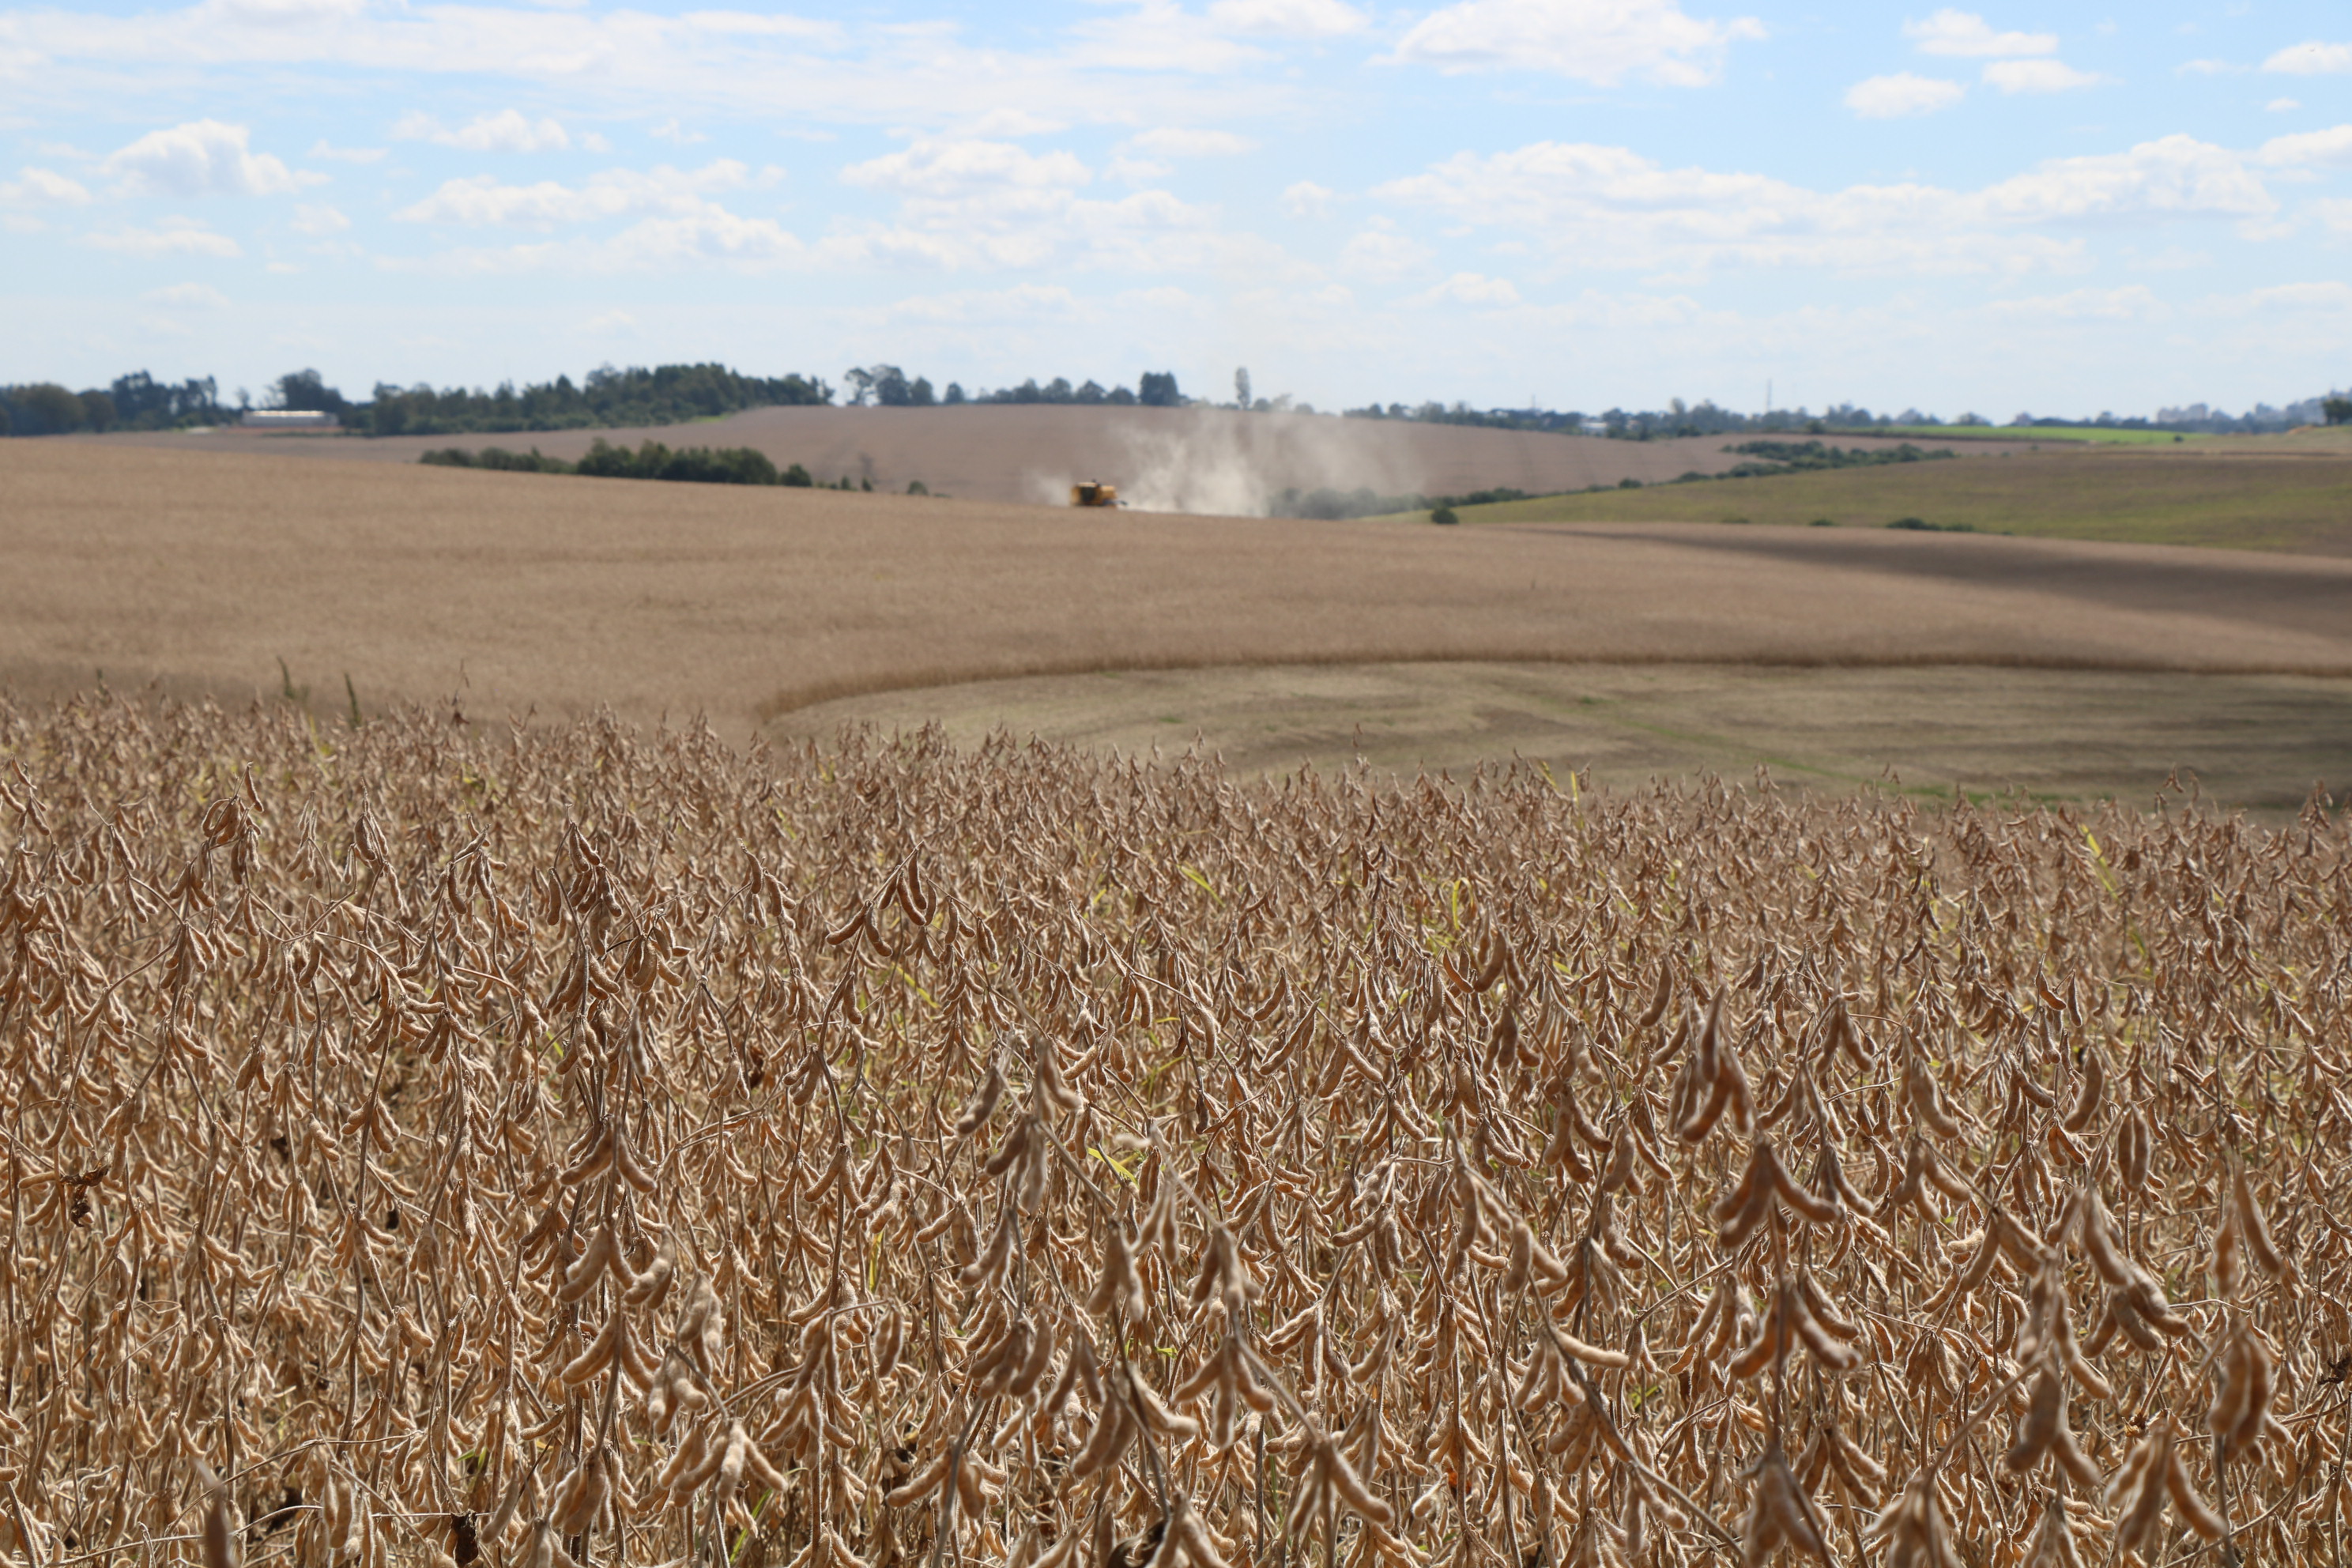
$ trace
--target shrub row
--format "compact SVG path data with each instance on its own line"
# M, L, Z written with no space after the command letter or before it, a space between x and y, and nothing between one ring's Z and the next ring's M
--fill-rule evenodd
M456 447L427 451L418 460L427 465L685 482L814 488L816 482L803 467L796 462L780 471L769 456L752 447L672 447L649 438L635 450L598 438L577 463L544 456L535 447L524 454L492 447L474 453Z

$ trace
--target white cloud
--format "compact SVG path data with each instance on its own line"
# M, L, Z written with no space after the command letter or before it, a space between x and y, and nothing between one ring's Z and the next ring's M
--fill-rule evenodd
M49 205L85 205L92 199L89 192L79 183L48 170L27 166L21 169L17 181L0 184L0 203Z
M1222 26L1200 0L1130 0L1077 7L1075 25L998 26L991 13L905 20L869 6L846 24L715 9L667 16L656 6L622 4L564 10L469 0L295 6L277 16L209 0L152 0L131 15L57 4L0 8L0 58L39 59L47 73L85 66L113 81L148 74L240 83L257 77L328 93L351 78L505 83L509 91L551 90L616 113L690 103L698 115L769 121L785 135L850 125L967 133L988 114L1013 103L1080 124L1215 123L1301 108L1307 89L1260 68L1281 63L1278 38L1240 31L1241 25L1326 27L1345 20L1330 5L1243 6Z
M579 330L583 333L591 335L635 336L638 323L635 318L625 310L615 310L600 314L583 323Z
M1285 209L1293 217L1314 219L1328 216L1337 199L1335 191L1311 181L1300 181L1286 186L1281 195Z
M2321 312L2331 314L2352 314L2352 286L2337 280L2279 284L2257 289L2239 296L2213 297L2203 302L2206 310L2229 317L2265 313Z
M227 308L229 301L219 290L205 284L188 282L150 290L140 296L143 302L179 309L215 310Z
M126 195L226 195L257 196L293 194L301 183L279 158L250 152L248 128L206 119L149 133L108 157L100 165L102 172L120 182Z
M683 129L678 119L674 117L649 129L647 134L655 138L664 140L681 147L700 142L709 140L704 133Z
M2343 74L2352 72L2352 43L2328 43L2307 41L2278 51L2264 60L2263 68L2265 71L2298 75Z
M1001 106L992 109L969 126L961 128L965 134L982 139L1002 137L1023 138L1058 133L1069 128L1067 121L1038 115L1025 109Z
M1182 127L1160 127L1137 134L1124 144L1129 149L1155 155L1179 158L1241 155L1255 151L1259 144L1252 139L1229 132Z
M1641 268L1692 278L1717 266L1827 268L1843 271L1923 275L2077 269L2084 262L2085 241L2063 226L2092 219L2156 221L2191 215L2261 219L2277 205L2238 154L2184 135L2139 145L2123 153L2053 161L1974 193L1911 183L1817 191L1764 175L1665 166L1622 146L1543 142L1490 155L1462 153L1422 174L1378 186L1375 196L1442 212L1468 226L1526 230L1567 267Z
M1422 19L1400 40L1394 58L1451 72L1500 68L1544 70L1601 86L1612 86L1631 75L1680 87L1707 85L1718 79L1730 43L1765 37L1764 26L1753 17L1719 21L1691 17L1675 0L1461 0Z
M704 211L704 197L712 193L740 188L752 182L748 167L734 160L719 160L689 173L665 166L647 172L621 169L603 171L578 186L546 180L527 185L503 184L491 174L447 180L433 195L393 215L402 221L467 226L509 225L542 227L604 221L651 212L689 216Z
M788 16L772 16L730 10L708 10L687 13L678 19L689 28L707 34L735 36L762 36L828 42L839 35L835 24Z
M2352 199L2331 198L2313 201L2307 205L2307 210L2321 225L2336 234L2352 235Z
M1065 286L1027 284L1000 290L964 291L909 297L894 302L880 313L881 320L950 325L1005 325L1098 319L1100 312Z
M2302 107L2298 100L2281 98L2270 101L2264 106L2268 112L2289 112L2298 110Z
M493 114L486 113L454 130L444 127L437 119L421 111L412 111L393 127L392 135L399 140L421 140L473 152L522 153L569 151L573 141L563 126L551 117L532 121L512 108Z
M2205 215L2246 217L2263 216L2276 210L2276 203L2235 153L2182 133L2136 145L2127 152L2046 161L2034 171L1998 184L1982 194L1985 209L2004 217L2036 220L2134 216Z
M199 8L218 25L287 27L355 20L365 11L366 0L208 0Z
M809 247L773 220L745 217L708 201L697 201L689 211L643 219L609 238L557 241L493 248L467 248L441 253L421 261L394 264L403 269L450 274L527 274L555 271L604 274L625 272L662 273L691 266L710 265L755 271L801 264L809 258Z
M167 218L156 228L126 227L110 232L93 232L83 237L86 243L99 248L145 258L181 255L231 258L242 256L242 249L233 238L217 233L191 218Z
M351 227L350 220L337 209L329 205L298 205L291 226L299 233L316 237L322 237L347 230Z
M2168 313L2158 297L2146 286L2133 285L2113 289L2085 289L2061 294L1992 301L1985 308L1989 316L2048 321L2126 321L2150 319Z
M1342 36L1362 30L1370 20L1362 11L1339 0L1214 0L1208 10L1210 23L1223 31L1289 37L1323 37Z
M362 164L373 163L387 156L387 150L380 148L336 148L322 138L310 151L308 156L314 159L347 162Z
M853 185L940 201L961 200L982 192L1066 190L1088 184L1093 174L1074 154L1061 150L1036 155L1011 143L971 139L919 142L907 150L848 166L842 171L841 179Z
M1219 26L1207 16L1188 11L1175 0L1131 0L1115 14L1079 23L1072 30L1080 43L1063 52L1065 63L1122 73L1174 71L1209 76L1234 73L1262 63L1271 58L1265 50L1234 41L1234 29Z
M1342 248L1338 261L1341 269L1350 275L1374 281L1392 280L1425 269L1436 254L1429 246L1396 231L1391 220L1376 217L1368 227L1350 237Z
M1982 69L1983 82L2008 94L2057 92L2095 86L2108 79L2097 74L2083 72L2054 59L2036 58L2029 59L2006 59L1989 62Z
M1426 306L1448 303L1491 309L1514 307L1522 303L1520 293L1510 281L1473 272L1456 272L1442 282L1403 302L1409 306Z
M2326 130L2280 136L2264 142L2255 154L2256 161L2267 166L2283 167L2341 164L2352 165L2352 124L2344 124Z
M2059 41L2055 35L1995 31L1980 15L1944 7L1921 23L1905 22L1903 32L1923 54L1966 57L2004 57L2055 54Z
M2213 265L2214 258L2210 252L2178 247L2169 247L2144 257L2127 249L2128 264L2136 270L2155 272L2179 271L2208 268Z
M1877 119L1906 117L1936 112L1957 105L1965 98L1966 89L1961 83L1905 72L1867 79L1853 85L1843 97L1846 106L1864 118Z
M1131 158L1122 154L1116 154L1103 166L1106 178L1134 186L1149 185L1163 181L1175 172L1172 166L1156 162Z

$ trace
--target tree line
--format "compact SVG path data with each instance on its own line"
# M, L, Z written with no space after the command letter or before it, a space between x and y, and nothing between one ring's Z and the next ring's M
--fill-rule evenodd
M1056 377L1041 385L1033 376L1017 386L968 394L959 383L950 382L941 392L925 375L909 376L898 366L885 363L849 369L843 379L852 406L950 406L981 404L1107 405L1118 406L1182 406L1187 404L1173 373L1144 372L1133 390L1116 384L1107 388L1090 378L1074 386L1066 377Z
M870 479L855 486L845 475L835 487L822 484L799 462L780 469L766 454L754 447L672 447L649 437L635 449L596 437L587 453L575 462L543 455L535 447L520 453L492 446L475 452L457 447L427 450L417 460L425 465L510 471L699 483L873 490ZM919 480L909 484L908 494L929 494Z
M676 424L765 406L831 405L837 389L810 375L751 376L714 363L593 370L582 378L480 389L377 384L365 402L350 399L311 368L284 374L266 387L260 407L332 415L346 430L367 436L478 434ZM1464 402L1376 403L1343 410L1344 416L1648 440L1718 435L1858 433L1900 427L1992 428L1992 421L1969 412L1948 420L1912 408L1893 415L1843 402L1814 413L1802 406L1751 415L1675 397L1664 410L1473 407ZM78 393L56 383L0 386L0 435L39 436L87 430L183 428L234 423L255 404L243 389L226 399L214 377L161 383L143 371ZM971 393L955 381L937 389L928 377L881 363L845 372L841 392L850 406L949 406L992 404L1170 407L1211 405L1181 393L1173 372L1144 372L1134 387L1060 378ZM2276 430L2311 423L2352 424L2352 398L2337 393L2230 416L2200 404L2159 410L2156 417L2061 419L2018 414L2007 427L2021 429L2081 426L2220 433ZM1254 397L1247 370L1236 371L1234 408L1260 412L1316 412L1288 396Z
M222 406L216 382L210 376L177 384L157 382L144 371L118 378L108 387L74 392L54 382L0 387L0 435L36 436L115 429L163 429L224 422L236 417L236 411Z

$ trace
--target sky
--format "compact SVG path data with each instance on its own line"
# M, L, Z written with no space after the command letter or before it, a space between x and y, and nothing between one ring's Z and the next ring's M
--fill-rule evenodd
M1119 384L1168 369L1189 395L1230 398L1234 374L1324 408L1422 399L1591 410L1691 403L2070 416L2285 402L2352 383L2352 8L2340 0L2000 4L1986 8L1728 0L1118 0L609 5L598 0L231 0L0 4L0 381L100 384L132 369L259 391L282 372L311 366L355 398L377 383L487 385L619 365L714 360L768 375L887 363L972 390L1059 375Z

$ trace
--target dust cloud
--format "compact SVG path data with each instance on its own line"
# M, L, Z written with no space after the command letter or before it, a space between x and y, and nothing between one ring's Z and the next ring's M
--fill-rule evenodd
M1036 471L1032 476L1033 497L1043 504L1066 504L1071 483L1098 479L1118 485L1121 501L1133 510L1181 514L1253 517L1270 515L1281 492L1368 489L1383 495L1410 494L1425 488L1421 465L1370 423L1313 416L1266 414L1242 418L1193 415L1117 426L1108 433L1110 451L1098 472Z

